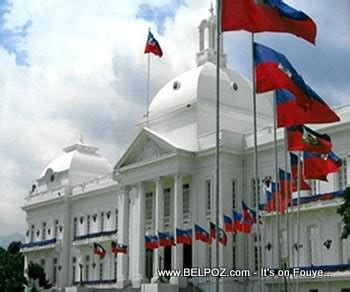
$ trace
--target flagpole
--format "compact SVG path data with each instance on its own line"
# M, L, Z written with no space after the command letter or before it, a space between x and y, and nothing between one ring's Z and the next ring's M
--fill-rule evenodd
M287 130L288 129L284 128L284 150L285 170L285 178L284 176L285 182L285 186L286 203L286 224L287 240L286 244L287 252L287 262L286 266L289 271L290 265L290 254L289 245L290 241L289 228L289 192L291 195L291 202L292 200L293 192L289 189L288 188L288 171L287 173L288 165L288 139ZM287 283L286 292L288 291L290 278L288 276ZM292 178L290 178L290 183L292 186Z
M149 52L148 54L148 62L147 79L147 97L146 114L146 118L147 124L148 126L149 118L149 110L150 94L150 69L151 57ZM151 30L151 28L149 28L149 33Z
M280 240L281 242L280 233L280 217L279 213L280 209L280 193L279 189L280 189L279 181L278 160L277 129L277 99L275 91L274 92L273 96L274 120L274 153L275 171L276 193L276 207L277 229L277 242L276 240L277 246L278 255L277 262L277 267L281 269L281 255ZM279 276L278 279L278 291L281 291L281 281Z
M259 204L260 200L259 187L258 162L258 157L257 134L257 112L256 89L256 83L255 60L254 46L255 42L255 34L253 33L251 34L252 50L252 65L253 87L253 107L254 139L254 161L255 183L255 188L254 190L256 199L257 233L257 239L256 243L257 247L257 252L258 260L257 258L258 278L258 288L259 292L262 292L262 288L260 280L262 279L260 274L261 270L260 252L261 254L260 245L260 234L259 211Z
M301 179L301 151L299 151L298 154L297 174L297 244L296 248L297 254L297 263L296 265L299 269L300 263L300 250L299 252L300 246L300 207ZM299 277L297 277L296 280L296 291L299 291Z
M219 269L219 227L218 229L219 223L219 201L220 187L219 189L220 181L220 138L219 134L220 128L220 64L221 30L221 0L217 0L216 5L217 5L216 10L216 32L217 36L216 43L216 148L215 146L216 166L215 168L216 172L216 212L215 216L216 222L216 239L215 243L216 249L216 265ZM219 277L215 277L215 291L219 292Z

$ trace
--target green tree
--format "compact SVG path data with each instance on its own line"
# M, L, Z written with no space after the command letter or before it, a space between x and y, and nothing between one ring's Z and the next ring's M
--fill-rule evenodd
M20 242L12 242L9 246L7 250L0 248L0 291L9 292L20 292L24 290L24 284L27 282L23 274L24 260L23 256L20 252Z
M49 282L46 278L46 275L44 270L42 266L38 264L31 262L30 262L28 266L28 275L29 279L38 280L40 288L41 287L47 289L51 288L51 284Z
M350 187L349 187L344 190L344 202L339 208L338 206L337 213L340 214L342 216L342 220L344 224L344 225L341 238L344 239L348 238L348 237L350 234Z

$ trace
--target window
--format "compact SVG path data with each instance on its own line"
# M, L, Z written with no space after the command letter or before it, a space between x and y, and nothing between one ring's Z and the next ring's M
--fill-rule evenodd
M151 224L152 220L153 202L153 196L152 192L148 192L150 193L146 193L145 210L146 223Z
M232 208L235 209L236 207L236 180L234 179L232 179Z
M233 269L236 269L236 234L233 234L232 239L233 243L232 244L232 265Z
M212 266L212 250L211 245L208 245L208 267L211 268Z
M253 207L256 208L257 204L257 203L260 203L260 197L258 202L257 201L257 197L260 196L260 186L259 181L260 181L259 177L256 184L256 178L252 178L251 181L251 192L253 195Z
M169 225L170 215L170 195L171 191L170 188L166 188L168 189L164 189L164 214L165 224Z
M346 188L348 183L347 180L347 159L343 159L342 162L342 166L339 171L338 174L338 189L341 190L345 189Z
M90 265L89 260L90 262L90 256L88 255L86 255L85 260L85 281L89 281L89 269Z
M72 284L74 285L76 281L76 257L73 257L72 262Z
M57 238L58 236L59 221L59 220L56 219L54 223L54 238Z
M102 281L103 279L104 265L104 263L102 262L100 262L99 267L99 280Z
M77 235L77 230L78 218L76 217L74 217L73 222L73 236L76 237Z
M309 264L313 265L318 264L319 264L320 260L320 244L319 227L317 226L309 226L308 229L308 248Z
M115 254L114 259L114 278L116 281L117 277L117 254Z
M118 230L118 218L119 220L118 215L119 217L118 213L119 213L117 208L115 211L115 230Z
M89 215L87 215L87 228L86 233L89 234L90 234L91 230L91 216Z
M186 218L187 219L190 212L190 186L187 182L187 184L183 184L183 212L184 218Z
M257 239L258 238L255 234L254 239L254 265L255 271L258 271L258 266L259 260L257 259L259 259L258 255L259 256L258 252ZM260 265L262 262L262 249L261 245L259 246L260 258ZM261 244L261 234L260 236L260 242Z
M104 212L101 212L100 215L100 231L103 232L104 230Z
M53 271L52 280L52 284L55 285L57 281L57 270L58 260L57 258L53 258Z
M210 213L211 207L211 180L209 179L205 181L205 190L206 206L207 214Z
M43 222L42 225L42 240L46 240L46 222Z
M30 242L33 242L34 240L35 229L35 225L31 225L30 240Z

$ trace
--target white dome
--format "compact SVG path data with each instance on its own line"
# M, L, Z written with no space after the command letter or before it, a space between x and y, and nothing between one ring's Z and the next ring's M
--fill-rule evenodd
M216 102L216 65L210 62L206 62L205 64L190 70L169 81L156 95L149 106L149 112L151 118L162 114L163 115L169 112L201 100L214 103ZM251 82L239 74L226 68L221 68L220 93L220 104L232 107L236 109L252 112L252 91ZM267 102L259 104L258 112L266 116L272 116L271 104Z
M53 173L59 173L68 170L70 176L76 174L87 177L92 176L104 175L108 174L112 172L112 165L102 155L97 152L98 148L85 144L80 142L64 149L65 153L61 155L55 159L46 167L42 173L41 177L44 177L48 172Z

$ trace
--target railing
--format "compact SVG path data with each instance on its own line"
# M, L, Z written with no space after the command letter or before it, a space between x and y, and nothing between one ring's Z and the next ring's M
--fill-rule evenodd
M96 233L92 233L78 236L74 236L73 242L74 241L76 241L81 240L94 238L106 236L110 236L116 234L117 232L117 228L116 230L106 231L104 231Z
M32 242L21 244L20 248L25 248L40 247L52 244L55 244L57 241L55 237L54 239L44 240L42 241Z
M76 286L81 285L92 285L109 284L115 284L117 280L118 279L111 279L107 280L96 280L80 281L75 281L72 283Z

